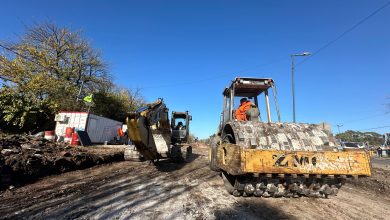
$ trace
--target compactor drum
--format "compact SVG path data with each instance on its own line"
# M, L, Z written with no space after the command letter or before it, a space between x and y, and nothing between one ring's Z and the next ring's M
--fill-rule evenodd
M221 171L226 190L235 196L292 197L306 196L319 197L326 197L337 194L338 190L348 177L371 176L370 156L364 151L337 151L336 141L331 132L330 126L324 123L319 125L302 123L281 123L276 97L276 89L273 79L245 78L236 78L229 87L224 89L224 106L218 131L213 140L210 150L210 168L215 171ZM243 97L253 102L247 110L245 119L238 120L234 108L234 102ZM272 122L268 92L268 88L272 89L278 118L278 122ZM264 93L265 107L259 106L258 97ZM262 122L260 112L266 112L267 122Z

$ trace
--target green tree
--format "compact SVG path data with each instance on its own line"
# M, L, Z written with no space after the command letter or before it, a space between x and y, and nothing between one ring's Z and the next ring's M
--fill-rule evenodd
M342 141L353 142L367 142L371 145L373 145L378 146L383 144L384 142L383 136L382 135L375 132L362 132L356 131L348 130L344 132L336 135L337 140L338 139L341 139Z
M145 104L144 100L140 93L140 90L133 91L129 89L114 88L109 91L102 90L94 94L93 97L94 103L90 111L95 114L100 115L116 120L124 122L127 116L128 112L134 111Z
M99 52L95 49L85 40L80 32L73 32L67 28L62 28L50 23L43 23L28 28L25 33L17 43L6 43L8 49L0 57L0 81L2 85L0 89L0 127L9 129L31 131L52 128L54 124L53 120L54 116L58 111L83 110L88 109L81 97L76 101L80 88L82 87L81 95L96 94L95 106L93 110L105 116L112 116L116 118L122 117L123 111L129 110L128 103L113 108L120 111L104 111L99 109L106 104L113 102L118 104L125 100L122 93L117 94L106 65ZM119 116L111 114L119 112Z

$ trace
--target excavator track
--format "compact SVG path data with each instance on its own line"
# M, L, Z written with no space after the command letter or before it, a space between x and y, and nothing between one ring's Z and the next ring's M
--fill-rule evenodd
M277 175L273 174L262 174L257 177L241 176L236 177L225 172L222 172L222 176L224 181L225 187L229 193L237 197L241 196L246 197L250 196L261 197L278 197L297 198L302 197L327 198L330 196L336 196L340 187L346 182L346 176L343 175L339 176L328 176L326 177L314 175L285 175L281 174Z

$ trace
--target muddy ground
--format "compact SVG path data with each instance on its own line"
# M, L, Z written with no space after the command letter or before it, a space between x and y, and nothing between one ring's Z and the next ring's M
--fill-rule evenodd
M6 189L24 185L45 176L62 173L74 170L84 169L98 164L109 163L115 161L119 161L123 160L123 150L110 148L96 147L80 147L82 146L73 147L66 144L46 140L41 137L37 137L25 135L12 135L0 134L0 192Z
M155 166L146 162L134 162L126 161L96 166L88 169L69 172L63 174L46 177L32 184L6 191L0 197L0 218L97 219L267 219L389 219L390 213L389 181L390 171L381 169L374 169L373 177L357 182L348 182L340 191L338 196L327 199L303 198L281 198L233 197L224 190L222 179L217 172L210 171L207 160L207 148L194 148L194 155L188 164L180 164L168 162L160 162L159 166Z

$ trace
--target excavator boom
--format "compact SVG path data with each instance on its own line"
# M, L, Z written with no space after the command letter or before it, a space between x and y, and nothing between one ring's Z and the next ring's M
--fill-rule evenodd
M168 116L168 110L165 105L162 99L158 99L157 101L139 109L135 112L129 114L127 121L129 138L135 146L138 151L143 155L146 160L153 160L163 158L168 156L170 150L171 138L171 134Z
M179 145L171 140L175 140L172 136L171 125L168 116L168 109L162 99L158 99L158 100L143 107L142 107L136 111L129 114L126 121L127 123L129 138L134 145L136 149L129 149L125 151L125 159L133 160L135 158L139 158L140 154L144 159L153 161L165 158L169 158L181 161L186 159L191 152L188 145L186 150L182 149L184 145Z

